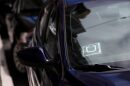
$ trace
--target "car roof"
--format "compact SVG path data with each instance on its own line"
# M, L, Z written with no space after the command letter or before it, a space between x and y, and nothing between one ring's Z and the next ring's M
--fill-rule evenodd
M69 6L74 5L80 3L86 2L89 1L94 1L92 0L66 0L66 4Z

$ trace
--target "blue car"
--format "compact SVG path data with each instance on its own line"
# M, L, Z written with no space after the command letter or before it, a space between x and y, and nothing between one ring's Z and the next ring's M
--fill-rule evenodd
M130 86L130 45L129 47L130 41L130 29L129 31L130 23L129 25L130 19L130 1L128 0L81 0L48 0L42 9L36 25L36 29L34 29L33 36L28 46L17 53L21 63L25 65L27 70L28 80L30 86Z

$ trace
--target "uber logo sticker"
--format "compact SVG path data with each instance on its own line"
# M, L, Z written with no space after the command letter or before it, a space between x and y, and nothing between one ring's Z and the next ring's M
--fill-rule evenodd
M97 54L101 54L101 45L98 41L98 43L91 44L84 46L82 46L82 54L85 58L85 56L89 56Z

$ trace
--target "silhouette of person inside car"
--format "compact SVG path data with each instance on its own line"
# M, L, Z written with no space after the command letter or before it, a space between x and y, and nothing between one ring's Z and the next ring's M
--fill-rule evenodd
M81 4L79 4L73 7L67 8L70 10L66 12L66 27L67 37L68 51L70 59L70 63L73 67L77 67L81 65L87 65L88 63L86 59L82 56L81 50L81 46L80 46L78 41L77 38L77 34L84 32L85 32L85 30L83 26L81 24L79 19L86 17L91 11L84 6L82 2Z

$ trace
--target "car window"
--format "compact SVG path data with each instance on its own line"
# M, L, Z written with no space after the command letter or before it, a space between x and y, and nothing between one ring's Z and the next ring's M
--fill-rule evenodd
M128 11L130 7L130 1L126 0L119 0L121 1L117 1L111 2L113 1L105 2L104 4L94 1L90 3L84 3L84 6L92 11L91 12L91 13L83 18L75 18L79 23L80 24L73 23L76 22L72 20L72 16L73 17L71 12L71 18L70 27L73 31L71 32L74 33L76 28L74 28L74 26L78 28L79 27L82 31L78 33L75 35L77 43L75 43L79 45L79 49L80 53L82 53L82 56L77 56L81 59L86 58L83 60L86 60L88 64L110 64L114 66L127 67L129 67L130 66L129 62L130 60L129 55L130 57L129 51L130 53L130 46L129 48L130 40L130 29L129 31L130 23L129 25L130 19L130 11ZM74 47L74 54L78 49L78 48ZM81 25L81 27L80 27L76 25ZM71 59L69 60L73 60L73 61L75 60ZM72 57L75 58L75 56Z

